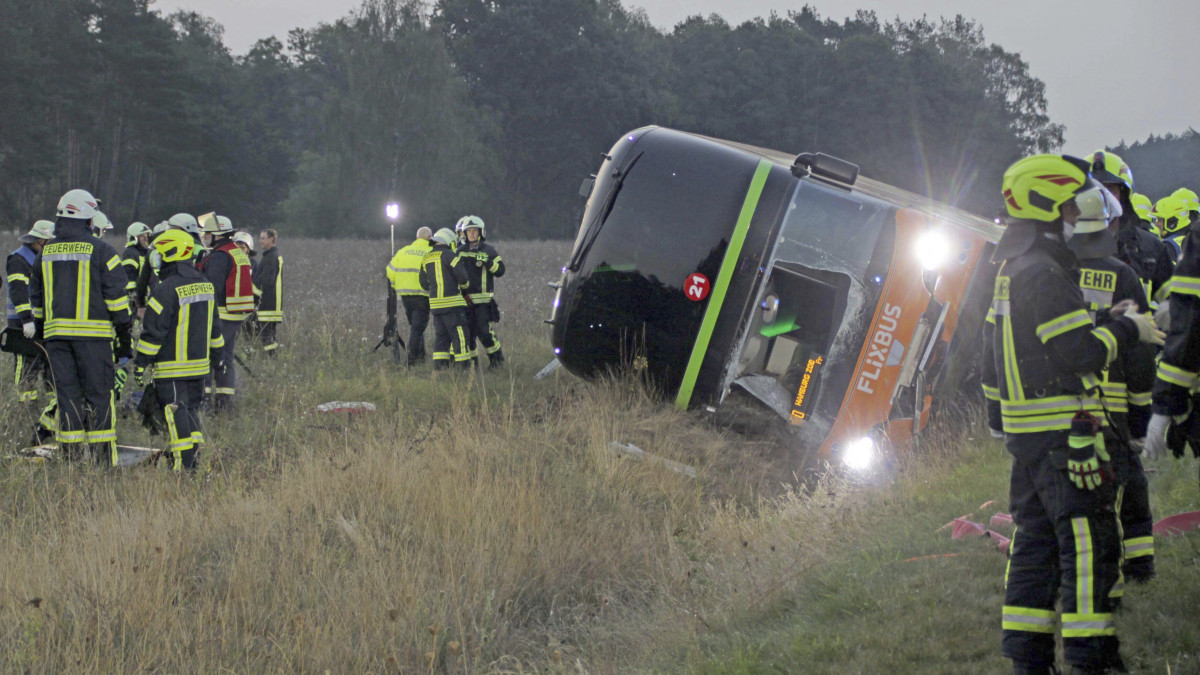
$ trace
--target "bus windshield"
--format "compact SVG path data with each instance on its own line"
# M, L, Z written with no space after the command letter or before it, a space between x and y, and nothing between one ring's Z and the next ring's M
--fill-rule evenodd
M826 436L840 409L890 268L895 231L893 206L884 201L804 179L797 186L783 220L778 243L764 266L769 271L759 293L758 306L746 333L736 377L765 376L774 379L779 388L774 400L786 400L791 422L801 425L801 435L815 439Z

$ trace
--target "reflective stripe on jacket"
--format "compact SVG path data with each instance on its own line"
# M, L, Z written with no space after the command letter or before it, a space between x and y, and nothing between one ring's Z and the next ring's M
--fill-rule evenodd
M426 255L430 252L432 247L430 241L423 239L418 239L396 252L385 271L391 287L397 295L405 295L428 296L428 291L422 288L419 280L422 263Z

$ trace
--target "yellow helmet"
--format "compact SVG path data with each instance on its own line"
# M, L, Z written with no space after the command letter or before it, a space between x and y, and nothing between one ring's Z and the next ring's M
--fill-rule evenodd
M167 230L154 239L153 245L160 255L163 262L171 262L182 261L191 259L196 245L193 237L188 233L182 230Z
M1092 166L1091 175L1103 184L1110 184L1119 183L1125 185L1131 192L1134 188L1134 182L1131 170L1124 160L1114 153L1103 150L1096 150L1090 157Z
M1088 163L1077 158L1064 155L1041 154L1021 159L1007 169L1002 179L1002 192L1008 215L1013 218L1052 223L1061 217L1060 206L1074 198L1077 193L1088 186Z
M1141 220L1148 222L1151 218L1150 214L1153 208L1153 201L1146 195L1139 193L1133 193L1131 196L1131 201L1135 211Z
M1186 209L1184 200L1173 194L1159 200L1155 205L1152 214L1154 227L1159 231L1160 236L1167 236L1175 233L1183 229L1191 223Z
M1197 193L1187 188L1179 188L1170 195L1180 200L1180 206L1181 210L1189 212L1196 211L1200 211L1200 197L1197 196Z

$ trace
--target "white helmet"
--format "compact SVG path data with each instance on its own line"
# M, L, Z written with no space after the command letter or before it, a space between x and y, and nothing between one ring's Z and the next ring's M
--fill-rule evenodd
M91 220L98 212L98 200L86 190L78 189L73 189L64 194L58 204L56 216L84 220Z
M26 244L32 243L39 240L46 241L53 239L55 234L55 225L52 221L44 220L37 220L34 224L30 231L19 238L20 242Z
M255 250L253 237L249 233L243 232L238 232L233 235L232 239L234 242L246 245L251 252Z
M148 235L152 233L150 228L142 222L133 222L127 229L127 237L131 245L135 242L140 235Z
M453 247L456 242L456 237L453 231L448 228L440 228L432 237L432 241L447 246Z
M233 228L230 220L223 216L217 216L214 211L200 216L198 220L200 224L200 232L221 235L227 235L233 232Z
M461 234L465 235L467 229L472 228L479 228L481 239L485 237L486 233L484 221L477 216L471 215L463 217L458 220L455 227L455 231Z
M1075 197L1076 205L1080 210L1080 214L1075 225L1074 234L1086 234L1105 230L1113 219L1120 218L1124 212L1118 199L1112 195L1110 191L1102 186L1082 191Z
M199 235L199 226L196 218L189 214L185 213L177 213L170 218L167 222L170 227L182 230L194 235Z
M103 212L96 210L92 219L92 227L100 237L113 228L112 224Z
M169 229L170 225L169 225L168 221L162 221L155 226L152 231L152 234L156 235Z

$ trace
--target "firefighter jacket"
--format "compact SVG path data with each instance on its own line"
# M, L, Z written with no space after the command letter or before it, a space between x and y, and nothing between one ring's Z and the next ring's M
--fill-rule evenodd
M1101 374L1101 403L1111 420L1123 426L1127 425L1130 417L1139 420L1132 432L1134 437L1144 436L1155 370L1156 350L1153 345L1137 343L1124 350ZM1133 269L1112 256L1080 260L1079 284L1084 300L1088 305L1088 312L1097 326L1102 326L1112 321L1108 311L1112 306L1126 300L1133 300L1142 312L1148 311L1149 306L1142 283Z
M149 249L140 246L135 243L126 247L122 255L122 266L127 275L126 292L132 294L138 306L144 306L146 301L146 290L149 285L149 276L153 274L149 259Z
M248 256L237 244L226 238L224 242L216 242L213 249L198 263L198 267L214 285L218 314L222 321L242 321L254 311L254 288L251 268Z
M1156 298L1171 277L1174 269L1174 256L1169 245L1150 232L1140 227L1135 213L1131 218L1123 217L1116 235L1118 246L1117 259L1131 267L1142 281L1146 296L1152 308L1157 306Z
M424 257L419 274L419 286L429 294L430 309L433 314L444 313L467 305L464 293L469 281L466 269L460 257L451 249L444 245L438 244L432 246L431 251Z
M420 279L420 272L424 258L432 249L431 241L419 238L397 252L387 266L386 273L389 284L396 295L428 296L428 291L421 286Z
M34 315L30 297L30 286L37 254L27 245L23 245L10 254L6 263L6 278L8 283L7 304L7 320L19 323L30 322L34 320Z
M486 304L492 300L494 291L494 278L503 276L506 268L500 256L492 246L480 240L478 244L466 244L464 248L459 251L459 255L462 259L469 278L469 283L467 289L468 298L475 304Z
M1127 317L1118 317L1101 327L1094 326L1079 286L1077 260L1060 238L1041 235L1036 224L1021 222L1010 225L1004 237L1021 236L1014 228L1034 229L1038 233L1023 246L1006 248L1003 237L996 254L1003 263L995 281L993 302L987 318L983 380L986 392L990 386L999 404L1003 431L1009 435L1009 449L1024 447L1039 452L1047 446L1044 435L1067 436L1074 413L1083 410L1102 418L1099 374L1138 338L1136 325Z
M131 320L129 299L125 292L126 276L120 265L120 257L112 246L88 232L87 221L59 218L56 224L56 238L44 247L35 264L31 288L31 294L34 316L44 322L45 339L78 340L113 339L115 335L114 326L130 325Z
M1152 395L1152 412L1179 416L1187 413L1191 394L1200 384L1200 297L1200 235L1199 224L1192 224L1183 243L1182 256L1170 284L1170 324L1165 344L1162 348Z
M202 378L209 374L212 352L223 348L225 343L221 330L221 322L215 308L215 288L205 275L188 262L166 263L163 277L148 301L135 358L135 365L142 367L155 365L155 380L188 379Z
M257 317L260 322L277 323L283 321L282 296L282 273L283 259L279 254L278 247L274 246L262 253L262 257L253 274L253 285L260 290L260 299L257 311Z

